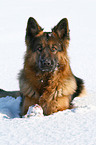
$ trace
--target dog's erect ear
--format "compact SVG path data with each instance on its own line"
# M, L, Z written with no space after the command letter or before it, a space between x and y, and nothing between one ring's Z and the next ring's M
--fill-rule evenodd
M27 37L31 37L31 38L38 34L41 30L42 31L44 30L42 29L34 18L30 17L28 20L27 24L26 33L26 39Z
M68 22L67 18L65 18L61 20L52 30L52 32L56 33L56 34L59 38L64 40L65 36L69 41L70 38L69 33L69 29Z

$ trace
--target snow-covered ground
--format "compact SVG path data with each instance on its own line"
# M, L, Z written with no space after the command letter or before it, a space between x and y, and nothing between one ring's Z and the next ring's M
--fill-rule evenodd
M9 0L0 0L0 88L7 90L18 90L19 88L17 77L18 72L22 68L24 52L25 52L26 48L24 40L27 21L30 16L34 17L43 28L45 28L45 31L49 31L55 25L64 17L68 18L69 22L71 41L70 40L69 52L71 67L74 74L84 79L87 92L86 97L80 98L75 98L74 103L77 107L77 108L56 113L52 115L44 117L19 118L19 110L20 96L16 99L8 96L5 98L0 98L0 145L49 145L96 145L96 1L94 0L31 0L15 0L17 1Z

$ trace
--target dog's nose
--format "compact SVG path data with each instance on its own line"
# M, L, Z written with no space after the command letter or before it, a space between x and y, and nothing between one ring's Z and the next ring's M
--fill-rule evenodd
M41 64L46 67L50 67L51 65L51 60L47 59L43 59L45 60L41 60Z

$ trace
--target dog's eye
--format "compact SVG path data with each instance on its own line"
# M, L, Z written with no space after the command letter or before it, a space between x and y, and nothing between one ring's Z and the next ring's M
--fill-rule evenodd
M42 47L38 47L37 51L38 49L38 51L42 51Z
M51 49L52 52L56 51L57 49L54 45Z

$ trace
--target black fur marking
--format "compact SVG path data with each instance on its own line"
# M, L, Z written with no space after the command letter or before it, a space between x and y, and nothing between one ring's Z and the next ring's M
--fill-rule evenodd
M23 106L23 104L25 97L23 94L23 93L20 92L21 100L20 105L20 111L22 106ZM19 114L20 118L22 118L22 117L21 110L20 112Z
M74 98L79 96L84 88L84 84L83 80L75 76L74 76L76 80L77 86L76 92L72 95L71 100L72 102Z
M51 35L52 37L52 32L46 32L44 33L47 39L48 40Z
M20 92L21 99L20 106L21 107L22 107L25 97L23 94L23 93Z

